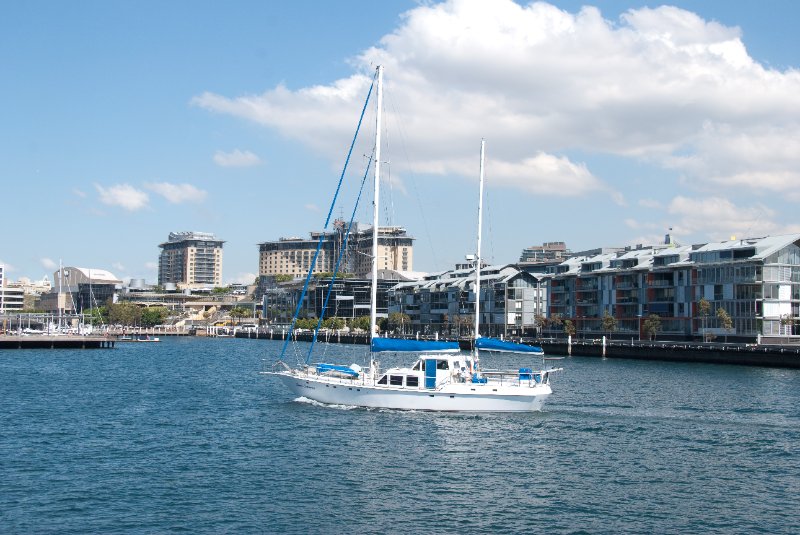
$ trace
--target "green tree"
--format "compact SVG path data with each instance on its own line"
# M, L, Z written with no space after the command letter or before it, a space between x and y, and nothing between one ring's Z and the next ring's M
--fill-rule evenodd
M108 323L108 309L104 306L96 307L89 310L87 321L92 325L103 325Z
M393 312L388 315L388 329L392 330L396 333L401 334L405 334L405 327L410 324L410 316L404 313L397 312Z
M362 316L354 318L350 321L350 329L356 329L365 331L369 331L370 327L370 316Z
M726 329L725 338L725 342L727 342L727 331L733 327L733 321L731 317L723 307L719 307L716 312L719 323L722 328Z
M611 333L617 330L617 321L615 317L611 315L608 311L605 311L601 323L603 331L607 332L610 340Z
M653 340L655 339L657 334L661 329L661 321L660 317L656 314L650 314L645 320L643 326L643 331L648 335L648 339Z
M228 287L214 287L212 290L212 294L215 295L219 295L226 294L230 292L230 288Z
M169 313L168 309L160 306L150 307L145 308L140 311L141 316L141 325L145 327L154 327L152 326L163 324L165 319L168 317Z
M124 302L120 303L111 303L107 304L109 323L114 324L119 324L125 326L134 326L140 324L142 312L140 307L138 305L131 303Z
M574 337L576 333L576 329L574 324L573 324L572 320L566 319L568 320L563 320L563 328L564 332L567 336L571 336Z
M711 305L708 300L703 297L698 302L698 311L702 319L703 339L704 342L707 341L706 331L707 317L709 316L711 309Z
M236 319L240 320L243 318L251 316L251 311L244 307L237 306L232 308L229 313L230 316L233 320L234 326L236 323Z
M329 329L337 330L345 327L346 323L344 319L339 317L333 317L327 318L323 321L323 327Z
M562 326L564 321L561 314L555 313L557 314L555 314L551 316L549 321L550 325L557 328Z

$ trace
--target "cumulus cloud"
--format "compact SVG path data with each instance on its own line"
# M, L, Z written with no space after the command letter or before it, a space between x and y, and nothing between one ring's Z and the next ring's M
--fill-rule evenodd
M41 261L40 262L41 266L47 270L54 270L58 268L58 264L50 258L44 257L39 260Z
M169 202L175 204L180 204L186 202L200 203L206 199L207 192L187 183L175 184L163 182L157 183L146 183L145 187L164 197Z
M315 204L312 203L308 203L304 205L304 208L309 211L316 213L320 211L319 207Z
M124 265L122 263L118 262L111 263L113 268L118 271L124 271L125 269Z
M247 167L259 165L261 163L261 159L255 154L249 151L244 151L237 149L230 152L217 151L212 160L218 165L224 167Z
M148 205L149 199L148 195L144 192L133 187L128 184L120 184L108 187L104 187L97 184L93 184L100 196L100 201L104 204L112 206L119 206L128 211L136 211L144 208Z
M144 265L144 267L148 270L157 270L158 268L158 263L154 262L146 262Z
M477 139L487 138L496 177L510 187L546 195L580 195L605 186L575 154L607 154L646 161L675 170L698 186L734 185L741 188L783 191L800 196L800 71L768 69L751 58L743 43L740 29L708 21L688 11L668 6L628 10L618 21L608 21L596 7L585 7L573 14L543 2L521 5L509 0L452 0L437 4L423 4L405 13L400 26L352 60L353 74L330 83L293 90L281 85L260 94L229 97L208 92L193 98L193 104L215 112L241 117L273 128L338 161L376 64L386 66L388 124L402 121L412 171L473 177Z
M672 230L677 235L704 235L716 240L724 240L732 236L747 237L800 232L800 224L783 225L775 221L776 211L762 204L757 204L749 207L738 206L726 198L718 197L691 198L677 195L670 203L667 212L678 219Z
M658 201L654 199L647 198L638 200L639 206L650 209L662 209L662 204Z
M4 260L0 259L0 263L4 268L5 273L11 272L16 270L16 268L12 265L3 261Z

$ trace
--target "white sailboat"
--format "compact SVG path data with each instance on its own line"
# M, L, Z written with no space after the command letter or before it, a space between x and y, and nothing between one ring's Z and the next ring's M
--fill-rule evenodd
M489 412L540 411L546 399L552 392L548 377L555 369L533 371L525 369L511 371L481 370L476 354L461 354L457 342L427 342L381 338L376 336L377 318L376 312L378 232L380 165L375 165L374 176L372 285L371 292L371 355L384 351L408 351L420 353L411 367L394 367L381 372L376 360L371 357L369 367L365 369L355 364L349 366L319 363L291 367L279 359L268 374L278 378L293 394L326 404L410 410ZM377 106L375 152L374 162L380 162L380 145L383 69L379 66L376 73L377 85Z

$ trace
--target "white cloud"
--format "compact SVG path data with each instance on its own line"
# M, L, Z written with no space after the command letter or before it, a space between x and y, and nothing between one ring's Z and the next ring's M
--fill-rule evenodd
M86 193L81 190L77 189L78 188L73 188L72 193L76 196L80 198L84 198L88 195Z
M100 201L104 204L112 206L119 206L129 211L136 211L145 208L149 201L148 195L144 192L133 187L128 184L119 184L107 188L95 183L94 185L100 196Z
M488 164L495 167L494 177L515 188L548 195L578 195L605 187L583 162L571 160L570 154L593 153L640 159L679 171L694 184L712 187L722 183L750 189L785 191L800 198L800 71L767 69L748 55L739 31L675 7L631 9L617 21L607 21L596 7L585 7L573 15L541 1L522 6L510 0L453 0L435 4L424 3L407 12L398 27L352 60L354 74L327 84L292 90L280 85L259 95L229 97L205 92L191 102L208 110L245 118L278 130L339 162L342 139L347 139L371 78L372 66L385 65L388 109L388 125L402 120L410 164L394 163L398 170L474 177L478 139L487 138Z
M144 267L148 270L149 270L153 271L158 269L158 263L154 262L146 262L144 265Z
M212 159L218 165L224 167L247 167L259 165L261 163L261 159L255 154L249 151L243 151L236 149L231 152L227 152L217 151Z
M800 224L782 224L776 221L776 211L760 203L749 207L738 206L726 198L718 197L690 198L678 195L669 203L668 212L679 219L673 227L673 235L697 235L706 236L714 240L724 240L733 235L740 237L747 237L800 232Z
M164 197L168 201L174 204L178 204L186 202L190 202L199 203L205 200L207 192L187 183L175 184L163 182L157 183L146 183L145 187Z
M124 265L119 262L115 262L111 264L114 269L118 271L124 271L125 269Z
M661 209L662 207L661 203L654 199L645 198L638 201L639 206L650 209Z
M0 265L4 266L4 271L7 273L15 271L16 269L13 265L5 262L1 259L0 260Z
M47 270L54 270L58 268L58 264L50 258L44 257L39 260L41 261L40 262L41 266Z
M319 208L316 204L310 203L304 205L304 208L309 211L316 213L320 212Z

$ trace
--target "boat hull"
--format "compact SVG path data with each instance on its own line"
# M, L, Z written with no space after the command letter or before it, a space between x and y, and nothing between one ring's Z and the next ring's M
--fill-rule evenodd
M406 410L469 412L519 412L540 411L545 401L552 392L548 384L539 384L534 387L520 386L480 385L469 383L450 384L435 390L399 388L369 385L356 381L334 380L285 372L286 373L274 373L292 393L325 404Z

